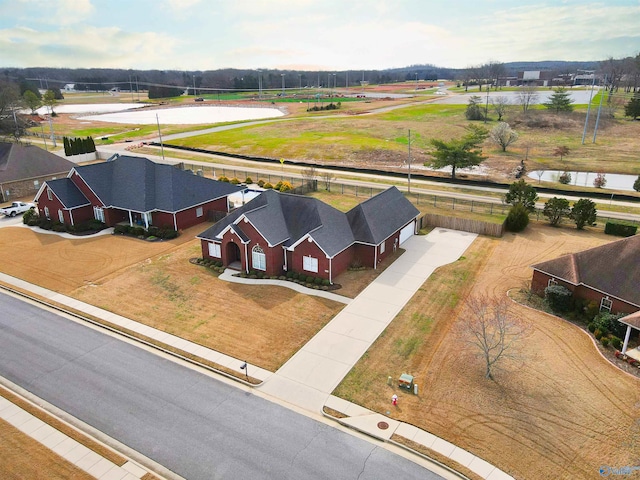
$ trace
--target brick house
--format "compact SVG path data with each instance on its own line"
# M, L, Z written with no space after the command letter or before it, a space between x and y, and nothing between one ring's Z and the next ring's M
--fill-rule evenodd
M5 142L0 142L0 201L4 202L16 199L35 195L45 181L65 177L75 164L59 156L42 149L36 146Z
M396 187L392 187L344 213L314 198L280 193L269 189L197 236L201 241L202 257L221 261L226 266L234 265L243 271L259 270L270 276L281 275L288 270L331 281L355 262L374 268L387 256L395 251L399 245L416 233L416 220L419 212Z
M532 290L543 297L545 288L549 285L555 283L562 285L572 291L574 296L590 302L597 302L601 311L605 310L614 313L632 313L640 310L640 234L576 253L565 255L556 259L533 265Z
M169 165L159 164L145 158L130 156L120 156L114 160L85 166L75 166L66 177L46 182L42 185L35 198L40 216L50 218L72 226L94 218L103 221L108 227L124 222L131 225L167 227L180 230L208 220L213 212L229 212L228 196L243 189L234 185L197 176Z

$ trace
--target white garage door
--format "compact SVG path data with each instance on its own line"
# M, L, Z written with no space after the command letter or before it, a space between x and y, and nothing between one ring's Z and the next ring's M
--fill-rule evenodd
M415 221L413 221L402 229L400 232L399 243L401 244L403 243L412 236L414 235L415 229Z

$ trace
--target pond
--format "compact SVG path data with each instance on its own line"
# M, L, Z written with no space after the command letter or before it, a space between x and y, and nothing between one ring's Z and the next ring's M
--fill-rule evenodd
M633 191L633 184L639 176L633 175L605 173L606 184L604 189ZM593 183L597 173L591 172L568 172L571 176L570 185L590 187L594 187ZM539 171L529 172L527 176L533 179L551 182L558 182L558 178L564 172L557 170L549 170Z
M209 124L224 122L263 119L280 117L285 114L277 108L265 107L230 107L208 106L188 106L183 107L152 109L145 109L141 111L124 111L99 115L82 116L81 120L144 125L156 124L156 114L160 124L180 124L184 125Z

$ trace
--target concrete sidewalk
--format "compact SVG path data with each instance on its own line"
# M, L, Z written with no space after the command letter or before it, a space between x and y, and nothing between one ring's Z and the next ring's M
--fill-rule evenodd
M149 473L145 468L129 460L122 466L117 465L82 444L59 431L16 405L0 395L0 417L26 435L35 440L67 461L92 476L100 480L138 480Z

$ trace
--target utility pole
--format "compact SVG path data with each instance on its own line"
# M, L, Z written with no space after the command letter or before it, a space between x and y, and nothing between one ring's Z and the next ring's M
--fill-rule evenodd
M193 75L193 84L194 98L196 95L195 79L195 75Z
M589 99L587 112L585 122L582 139L582 143L584 146L588 123L590 111L593 92L595 81L595 71L590 71L593 76L591 90ZM586 70L582 71L588 72L590 72Z
M158 114L156 114L157 125L160 143L161 145L161 150L163 162L165 159L163 145L163 144L160 127L159 122Z
M485 125L487 123L488 111L489 93L490 88L487 88L487 92L485 110L485 116L484 121Z
M130 74L129 76L130 90L132 102L134 101L133 91L132 84L132 79Z
M137 99L138 103L140 101L139 92L138 78L137 75L135 76L136 88Z
M409 128L408 133L408 193L412 192L411 191L410 189L411 187L411 132Z
M602 105L606 90L606 84L607 78L605 74L603 85L600 91L601 96L598 109L596 121L594 129L594 131L592 143L595 143L596 141L597 132L598 128Z
M281 74L282 82L282 96L284 99L285 95L285 74L283 73Z

